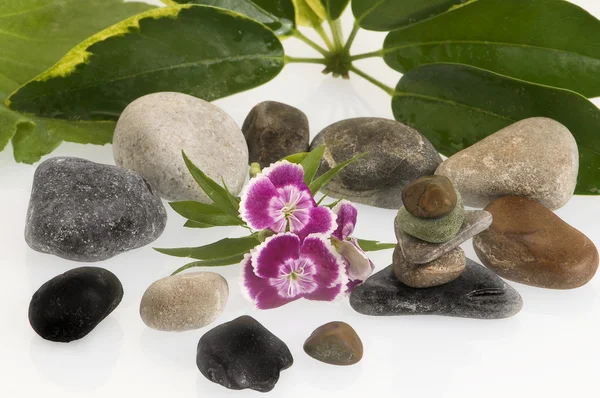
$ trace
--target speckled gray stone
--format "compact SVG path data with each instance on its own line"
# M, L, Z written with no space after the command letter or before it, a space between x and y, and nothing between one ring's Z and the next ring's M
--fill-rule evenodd
M311 145L311 150L326 143L327 147L317 175L320 175L341 163L365 152L367 155L351 164L325 186L323 191L334 197L341 197L356 202L384 208L397 209L402 205L401 193L405 185L421 176L432 175L441 162L441 158L431 143L417 131L397 121L379 118L354 118L335 123L326 128L317 135Z
M229 286L222 276L213 272L192 272L194 273L175 275L160 279L150 285L142 297L140 305L140 315L145 324L153 329L174 332L181 332L188 330L198 329L211 323L220 316L225 308L229 294Z
M128 105L119 118L113 138L113 151L115 162L119 165L134 170L147 179L162 197L169 200L192 200L210 203L208 198L195 181L187 169L182 156L182 149L193 163L211 178L219 183L223 180L234 195L240 193L248 173L248 150L243 134L231 117L218 107L206 101L181 93L162 92L148 95L139 98Z
M396 222L395 225L395 231L397 239L404 255L407 260L412 263L427 263L432 261L457 247L464 242L488 228L492 223L492 216L489 212L481 210L465 210L465 219L459 231L453 238L446 242L442 243L431 243L420 240L405 233Z
M251 389L262 392L272 391L278 381L282 371L292 366L293 358L286 344L252 317L248 316L242 316L231 321L215 327L202 336L198 344L196 362L199 370L208 380L234 390Z
M496 198L511 195L524 197L535 200L550 209L557 209L566 204L574 193L577 180L579 160L578 149L575 139L567 128L554 120L536 117L517 122L493 134L473 145L455 154L441 164L435 174L447 176L463 197L465 205L472 207L484 207Z
M257 162L263 169L285 157L296 153L307 152L309 147L309 123L307 117L301 110L283 103L271 101L266 101L257 105L250 111L243 124L242 129L248 146L250 163Z
M25 239L31 248L40 252L53 254L71 260L88 262L105 260L123 252L144 246L156 240L162 233L166 225L167 215L161 200L153 191L147 182L135 172L120 167L101 164L77 158L55 157L42 162L35 171L25 230Z
M434 243L443 243L453 238L459 231L464 221L464 208L461 197L457 193L457 203L454 209L448 215L434 219L428 219L418 218L409 213L403 205L399 210L395 220L395 227L399 228L412 236L427 242Z
M436 315L483 319L494 319L505 318L515 315L521 310L523 303L519 293L488 269L467 258L466 270L456 279L449 283L439 286L422 289L408 287L397 280L390 266L372 276L364 283L355 288L350 297L350 304L357 312L367 315L381 316L400 315Z

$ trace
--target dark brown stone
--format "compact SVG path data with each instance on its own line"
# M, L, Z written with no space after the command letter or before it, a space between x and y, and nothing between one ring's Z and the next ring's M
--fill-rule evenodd
M410 214L416 217L428 219L433 219L442 217L449 214L455 207L457 203L457 197L456 192L452 183L447 177L434 175L422 177L412 182L406 186L402 192L403 205Z
M393 256L393 270L394 274L399 281L410 287L417 288L425 288L443 285L452 281L459 277L465 271L466 261L465 254L461 248L456 248L442 255L431 262L423 264L413 264L408 262L402 252L399 244L395 250Z
M350 365L358 363L362 359L363 353L363 345L356 331L349 325L343 322L330 322L316 329L306 341L304 345L305 352L310 356L318 360L329 364L338 365Z
M250 112L243 123L242 130L248 146L250 163L257 162L263 168L289 155L302 152L307 152L309 148L309 123L305 114L297 108L278 102L266 101L255 106Z
M473 241L476 253L485 266L493 270L506 279L538 287L561 289L569 289L579 287L585 284L595 275L599 261L598 252L592 241L579 231L567 224L552 212L537 202L529 199L513 196L504 196L490 203L485 209L493 215L493 221L490 228L476 236Z

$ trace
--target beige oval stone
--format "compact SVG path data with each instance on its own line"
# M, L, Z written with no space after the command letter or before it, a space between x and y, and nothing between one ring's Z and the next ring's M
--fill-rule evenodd
M537 117L523 120L513 124L493 134L473 145L457 153L446 160L436 169L436 174L448 177L460 193L466 206L475 207L484 207L496 198L511 195L526 197L537 201L549 209L556 209L565 205L573 195L577 180L579 161L578 149L575 139L566 127L551 119Z
M410 287L417 288L425 288L443 285L452 281L457 278L464 272L466 265L466 257L464 251L459 247L452 250L442 255L429 263L421 264L413 264L406 261L399 244L395 250L393 256L393 270L394 274L399 281Z
M142 298L140 305L140 315L145 324L154 329L164 331L183 331L201 328L213 322L223 312L229 293L227 281L219 274L208 272L198 272L171 276L158 280L149 286Z

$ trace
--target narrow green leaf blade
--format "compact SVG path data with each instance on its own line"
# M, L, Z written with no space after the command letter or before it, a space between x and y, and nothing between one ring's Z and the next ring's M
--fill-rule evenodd
M308 156L309 152L303 152L305 153L301 153L293 154L288 156L281 160L286 160L294 164L301 164L307 156Z
M219 207L213 204L208 204L192 201L182 201L180 202L171 202L170 205L176 212L189 220L207 225L208 226L230 226L243 225L243 221L226 213Z
M487 0L477 1L424 22L390 33L384 43L384 59L389 66L403 73L422 65L433 63L457 63L470 65L530 82L573 90L589 97L600 96L600 48L597 44L600 36L600 21L578 6L563 0Z
M225 213L232 217L237 218L239 217L239 213L238 209L231 201L227 191L194 165L184 152L182 152L185 164L192 175L209 198Z
M187 4L209 5L234 11L266 25L278 35L283 36L290 35L295 25L295 12L292 0L162 0L166 5Z
M244 257L243 255L238 255L225 258L213 260L199 261L189 263L173 272L171 275L175 275L188 269L195 267L211 267L224 266L236 264L240 263Z
M196 221L190 220L189 220L185 222L184 227L187 228L198 228L202 229L211 228L215 227L215 225L208 224Z
M328 182L338 174L346 167L350 164L366 155L366 153L363 153L352 158L340 164L324 173L313 181L309 186L312 194L314 195Z
M6 103L14 110L24 111L47 117L82 120L116 119L129 103L140 96L160 91L176 91L194 95L209 101L243 91L265 83L277 75L285 64L282 45L273 32L261 24L231 11L207 6L182 5L152 10L121 22L87 39L72 50L57 64L12 94Z
M397 245L392 243L382 243L378 241L369 240L357 239L358 243L362 250L366 252L386 250L390 249L394 249Z
M305 175L304 177L304 181L308 186L312 182L315 175L318 169L326 147L325 145L321 145L309 153L300 164L303 167Z
M184 248L175 248L171 249L157 248L155 250L164 254L177 257L185 257L200 260L216 260L230 257L248 252L260 243L254 236L247 236L249 237L237 238L226 238L205 246Z
M440 152L449 156L479 141L489 135L517 121L531 117L548 117L565 125L575 137L579 148L580 164L576 194L600 195L600 110L583 96L568 90L534 84L506 77L495 73L464 65L450 64L432 64L413 70L404 75L397 86L397 93L392 100L392 109L396 119L415 128L429 139Z
M452 7L469 2L469 0L365 0L352 0L352 9L356 20L363 29L378 31L389 31L430 18L438 14L445 12Z

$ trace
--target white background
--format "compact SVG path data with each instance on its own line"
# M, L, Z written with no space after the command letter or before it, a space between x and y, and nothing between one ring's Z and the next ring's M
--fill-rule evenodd
M224 313L215 323L204 329L182 333L158 332L145 327L138 314L140 298L151 282L168 275L186 261L158 254L151 248L205 245L221 237L242 234L234 228L204 231L182 228L184 220L169 209L169 221L163 236L152 245L97 264L115 273L124 284L125 296L119 307L84 339L68 344L46 342L33 332L28 323L27 312L31 295L47 280L80 264L30 250L23 239L25 217L35 166L15 164L10 147L0 154L0 269L2 273L0 280L0 397L177 397L241 397L260 396L254 391L233 392L205 379L194 365L197 340L211 327L249 313L288 344L296 363L283 373L270 397L458 397L598 397L599 384L597 378L600 353L600 276L581 288L569 291L545 290L512 283L525 300L522 312L510 319L489 321L432 316L366 317L353 311L346 300L331 304L302 301L274 310L258 312L239 293L238 265L217 270L229 280L231 295ZM348 81L320 75L320 65L288 65L278 77L263 87L216 102L241 125L248 111L257 103L268 99L284 102L302 109L309 117L312 137L327 125L345 118L361 116L392 117L389 96L357 76ZM333 320L344 320L356 329L364 342L364 359L353 367L335 367L315 361L302 352L302 343L316 327ZM600 244L600 197L574 197L557 215ZM356 236L393 242L393 211L361 206ZM65 144L50 156L77 156L113 165L111 148ZM358 65L392 86L400 77L378 59L361 61ZM385 34L360 31L354 50L355 54L379 49ZM302 43L289 39L285 44L288 55L314 56ZM391 250L372 255L378 270L390 264ZM600 18L600 6L596 0L573 0ZM463 245L469 257L476 259L470 242ZM344 18L345 27L352 26L348 13Z

